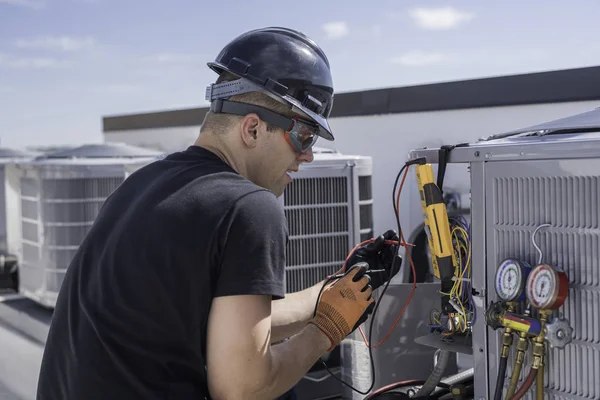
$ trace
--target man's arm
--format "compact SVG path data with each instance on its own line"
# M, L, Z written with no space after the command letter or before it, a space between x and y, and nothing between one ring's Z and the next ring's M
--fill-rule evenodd
M315 309L318 295L320 290L324 283L324 280L313 286L298 292L287 294L284 299L272 301L271 343L274 343L290 337L301 331L312 317Z
M279 345L271 346L271 295L252 295L218 296L213 301L208 321L207 338L207 358L208 386L213 399L252 399L277 398L296 384L307 372L324 352L332 349L367 318L374 306L374 301L369 283L370 279L365 273L368 267L365 262L353 267L340 278L327 285L320 298L316 316L296 335Z
M294 337L283 343L271 347L271 296L255 295L236 296L218 297L213 300L209 319L207 337L207 357L208 383L211 396L214 400L227 399L260 399L275 398L286 392L298 382L331 345L330 339L315 325L306 325Z

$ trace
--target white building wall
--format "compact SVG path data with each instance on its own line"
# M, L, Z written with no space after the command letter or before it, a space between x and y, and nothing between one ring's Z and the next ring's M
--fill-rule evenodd
M576 102L439 111L352 117L332 118L330 123L336 137L335 143L319 140L318 146L334 148L343 153L372 156L373 162L374 229L377 234L396 226L392 204L392 191L396 175L412 149L473 141L481 137L521 128L587 111L600 106L600 101ZM104 137L107 142L124 142L129 144L154 148L167 152L184 149L194 141L199 131L199 126L158 129L136 130L105 133ZM416 189L416 178L411 168L402 192L400 213L402 227L407 241L410 233L422 220ZM443 185L446 190L454 189L468 193L469 182L466 167L449 165Z

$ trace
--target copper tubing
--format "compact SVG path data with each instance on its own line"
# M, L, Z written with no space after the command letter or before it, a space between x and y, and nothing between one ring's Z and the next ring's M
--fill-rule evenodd
M511 400L520 400L530 388L533 384L536 379L536 377L538 374L538 370L534 368L531 368L529 373L526 379L523 384L518 390L510 399ZM541 370L542 372L543 374L543 370Z

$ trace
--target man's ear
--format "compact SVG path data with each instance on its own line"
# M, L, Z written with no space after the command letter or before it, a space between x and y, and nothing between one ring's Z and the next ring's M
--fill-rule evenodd
M253 113L247 115L242 119L240 128L242 140L246 146L252 148L257 145L258 136L258 132L260 124L260 118L255 114L251 114Z

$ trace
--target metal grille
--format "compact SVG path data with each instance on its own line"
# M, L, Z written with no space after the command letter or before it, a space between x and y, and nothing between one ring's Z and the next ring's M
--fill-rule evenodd
M290 242L287 248L286 283L286 291L295 292L316 284L329 274L336 272L342 265L349 251L349 236L351 232L349 225L349 214L352 202L349 196L348 181L347 177L320 177L316 178L295 178L286 190L284 198L284 208L290 231Z
M346 177L320 177L316 178L300 178L294 179L286 189L286 193L284 199L285 206L297 206L343 204L347 204L349 196L348 193L348 183Z
M536 226L549 221L552 227L540 231L536 239L544 255L544 261L562 267L569 276L570 292L566 302L560 310L569 320L574 330L573 342L564 349L551 349L547 346L545 382L547 399L600 399L600 290L600 221L598 209L600 194L600 176L576 176L522 177L493 178L493 197L495 201L493 213L493 226L496 260L516 256L535 265L537 261L537 253L531 242L531 235ZM557 170L556 164L541 165L539 161L531 171L548 171ZM520 376L522 383L528 371L531 359L531 346ZM535 386L522 398L534 399ZM507 373L509 378L514 357L514 345ZM575 170L594 173L582 164ZM502 166L504 173L506 177L506 166Z
M369 239L373 237L373 208L372 185L372 177L369 175L359 177L359 201L360 231L360 240L361 242Z
M62 179L45 179L21 178L22 235L23 255L21 264L22 272L21 286L31 291L45 291L55 293L59 291L66 271L79 246L91 228L105 200L123 181L124 177L115 177Z

